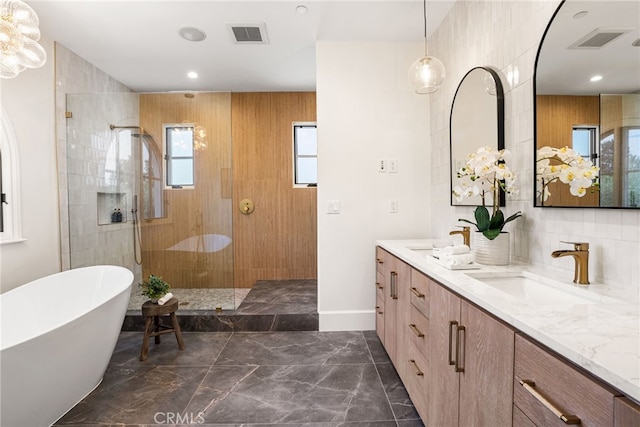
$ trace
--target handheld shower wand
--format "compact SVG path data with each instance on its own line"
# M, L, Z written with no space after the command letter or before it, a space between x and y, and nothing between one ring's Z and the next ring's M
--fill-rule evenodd
M142 263L141 243L139 223L137 219L138 205L138 195L134 193L131 212L132 216L133 230L134 256L136 264L141 265Z

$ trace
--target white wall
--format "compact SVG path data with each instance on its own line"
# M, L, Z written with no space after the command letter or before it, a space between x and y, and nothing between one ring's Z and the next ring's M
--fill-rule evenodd
M447 69L447 79L442 89L430 97L432 158L431 181L431 199L435 206L429 235L444 237L444 232L454 226L460 217L472 218L473 207L450 207L448 174L449 138L448 118L455 89L466 72L476 66L488 65L500 69L505 87L506 147L515 154L511 169L517 172L520 183L520 194L513 200L508 200L505 211L507 215L521 209L525 215L507 227L513 232L512 241L516 258L542 266L568 280L573 278L573 261L566 258L553 259L549 256L554 249L568 248L559 241L586 241L590 243L590 278L636 285L640 283L640 210L533 208L533 82L535 58L542 35L550 19L560 2L556 0L542 1L481 1L458 1L430 40L430 53L443 61Z
M0 84L1 99L12 125L18 145L20 174L22 226L22 234L26 241L0 245L0 291L4 292L35 279L60 271L60 246L58 226L58 212L54 107L55 84L54 75L54 53L53 42L43 38L39 42L45 49L48 59L43 67L36 69L27 69L13 79L3 79Z
M408 82L407 74L411 63L423 53L423 43L319 42L316 54L317 70L318 172L318 306L321 330L346 330L375 329L375 240L380 239L418 238L426 236L429 225L429 192L428 97L414 94ZM378 173L377 166L378 159L398 159L398 173ZM328 200L340 200L341 214L327 214ZM391 199L398 200L398 213L388 213Z

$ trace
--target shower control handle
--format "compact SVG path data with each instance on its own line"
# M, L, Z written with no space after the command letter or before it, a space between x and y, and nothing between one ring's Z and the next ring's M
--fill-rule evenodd
M254 211L255 207L253 202L249 199L242 199L239 204L239 208L241 213L247 215L251 214Z

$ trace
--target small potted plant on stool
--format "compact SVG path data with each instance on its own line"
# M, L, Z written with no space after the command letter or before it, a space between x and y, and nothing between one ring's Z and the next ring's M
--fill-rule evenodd
M168 293L171 286L159 276L149 275L148 279L138 284L142 289L142 294L150 298L153 303L157 303L157 301Z

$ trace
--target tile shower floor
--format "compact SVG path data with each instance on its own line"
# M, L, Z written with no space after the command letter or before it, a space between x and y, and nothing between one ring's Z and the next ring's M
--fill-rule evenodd
M174 337L166 334L159 345L151 344L148 359L142 363L138 359L142 337L141 332L122 332L103 381L96 389L54 425L59 426L145 426L174 425L232 426L387 427L423 426L409 398L374 331L356 332L305 332L184 332L185 350L179 351Z
M197 288L193 289L181 288L171 288L170 292L179 300L180 308L186 310L215 310L218 306L224 310L233 310L237 309L246 297L251 289L247 288L233 289L235 288L218 288L208 289ZM132 289L128 310L139 310L143 303L149 299L141 294L140 288L134 285Z

